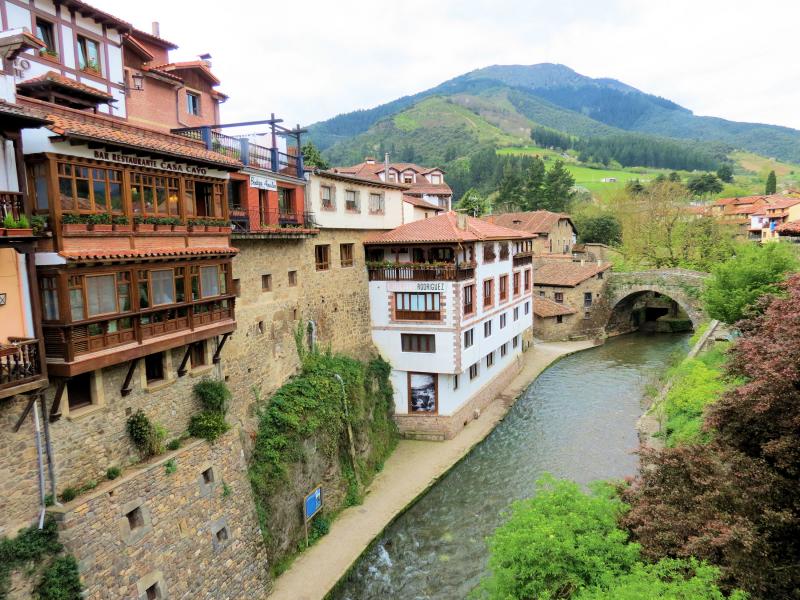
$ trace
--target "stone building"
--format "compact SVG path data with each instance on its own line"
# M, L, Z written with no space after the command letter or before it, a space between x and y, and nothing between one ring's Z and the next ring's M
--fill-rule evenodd
M597 304L602 301L606 271L611 267L609 263L596 262L592 263L576 262L566 259L549 261L536 266L534 284L534 313L537 317L534 321L534 336L539 339L549 340L575 339L595 336L598 332L598 325L592 317Z
M534 253L538 256L557 255L570 256L577 239L577 231L569 215L542 210L536 211L498 214L485 217L486 220L501 226L526 232L534 235Z

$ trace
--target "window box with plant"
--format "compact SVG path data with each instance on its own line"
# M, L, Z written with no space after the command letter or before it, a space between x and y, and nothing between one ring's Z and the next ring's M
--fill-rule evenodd
M112 217L107 213L95 213L87 216L91 231L98 232L110 232L113 230Z
M205 220L201 219L190 219L187 223L188 231L193 232L204 232L207 230Z
M6 231L6 235L10 237L27 237L33 235L33 230L26 215L20 215L19 219L14 219L13 215L10 213L4 217L2 224Z
M72 213L64 213L61 218L62 226L62 233L79 233L86 232L88 228L88 216Z
M148 219L152 222L154 226L154 230L158 232L170 232L173 230L173 226L180 223L180 220L176 217L152 217Z
M123 215L117 215L112 217L111 221L113 226L113 230L117 232L132 232L133 228L127 216Z
M81 70L86 73L94 75L100 75L100 69L99 65L95 60L89 59L86 64Z
M135 232L154 232L155 225L149 217L135 216L134 219Z
M42 48L39 52L39 56L48 60L50 60L55 62L59 62L59 54L54 50L50 48Z

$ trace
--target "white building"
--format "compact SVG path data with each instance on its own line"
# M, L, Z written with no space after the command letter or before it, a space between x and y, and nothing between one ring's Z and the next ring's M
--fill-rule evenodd
M449 212L401 226L391 231L375 235L365 241L369 279L373 342L392 366L396 420L404 434L436 438L450 438L492 400L498 386L517 371L517 363L533 324L532 299L532 235L462 215Z

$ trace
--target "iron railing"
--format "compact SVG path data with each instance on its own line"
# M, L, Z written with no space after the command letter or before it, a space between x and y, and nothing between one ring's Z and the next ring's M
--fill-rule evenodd
M431 265L423 263L407 263L394 265L368 265L368 280L373 281L460 281L473 279L475 275L475 265L471 263L438 265Z
M273 209L261 210L257 208L242 208L229 206L229 216L231 223L232 234L253 233L269 233L277 230L294 229L316 229L318 226L313 212L300 212L287 209Z

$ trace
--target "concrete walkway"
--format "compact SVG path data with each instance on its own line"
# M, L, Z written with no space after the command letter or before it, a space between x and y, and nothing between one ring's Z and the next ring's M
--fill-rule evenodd
M510 405L545 368L560 357L591 347L592 342L564 342L560 343L538 343L523 355L524 367L497 399L492 402L477 420L471 422L454 439L442 442L401 440L396 449L386 462L383 471L377 475L368 490L363 504L345 509L332 524L330 532L307 551L298 556L290 568L275 581L269 600L322 600L348 571L368 546L401 512L445 474L477 444L487 436L504 416Z

